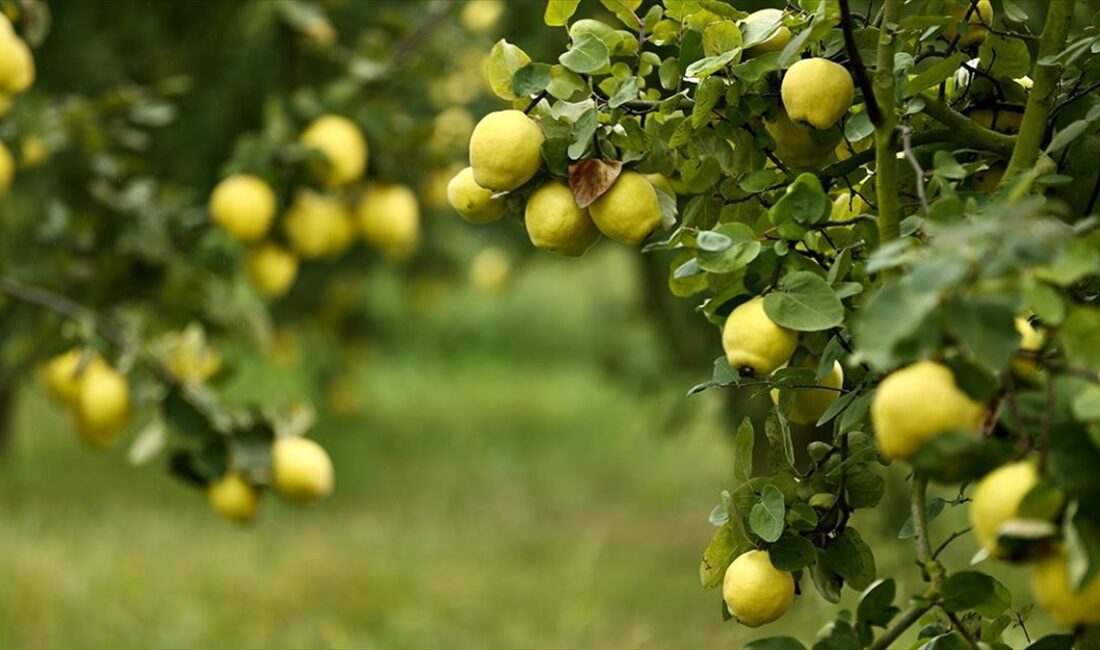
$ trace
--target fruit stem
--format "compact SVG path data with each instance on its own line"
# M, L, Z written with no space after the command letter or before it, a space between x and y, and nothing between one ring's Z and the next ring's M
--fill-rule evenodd
M1033 86L1030 92L1014 150L1002 180L1003 187L1020 174L1032 169L1039 157L1042 141L1046 134L1048 121L1052 110L1061 69L1058 64L1042 64L1044 58L1056 56L1063 51L1068 35L1074 9L1076 2L1050 2L1044 28L1039 43Z
M899 185L896 152L896 125L894 64L896 36L892 31L899 20L901 0L885 0L883 7L882 36L878 43L874 81L874 98L880 111L880 121L875 125L876 189L880 246L898 238L900 233L900 210Z

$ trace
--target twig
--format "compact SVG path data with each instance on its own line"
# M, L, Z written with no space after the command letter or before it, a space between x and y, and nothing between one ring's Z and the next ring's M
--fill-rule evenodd
M869 650L887 650L893 646L895 641L910 627L916 623L922 617L933 607L932 602L915 604L904 612L899 619L886 630L881 637L877 639L869 646Z
M922 210L926 216L929 212L929 207L926 194L925 183L924 177L925 173L919 161L916 157L912 149L911 140L911 128L904 125L900 127L902 137L903 149L906 157L913 169L916 177L916 188Z
M862 59L854 36L853 21L849 0L838 0L841 14L841 25L846 49L854 75L863 95L867 112L872 124L876 126L881 126L883 115L875 96L873 87Z
M968 533L972 530L972 526L967 528L954 532L937 547L932 554L932 558L935 559L945 550L950 543Z
M949 611L945 608L941 608L960 635L962 635L970 648L976 649L979 647L978 640L974 638L970 630L966 629L958 618L955 613Z
M524 114L530 114L531 111L548 95L548 91L543 90L531 100L527 106L523 110Z

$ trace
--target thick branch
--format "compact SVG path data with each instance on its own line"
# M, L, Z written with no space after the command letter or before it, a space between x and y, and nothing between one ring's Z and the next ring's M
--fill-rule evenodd
M879 40L874 79L874 96L881 111L880 120L875 129L876 186L880 245L898 238L900 233L900 216L899 187L895 137L896 115L895 107L896 101L894 71L894 60L896 48L896 35L890 32L899 20L901 0L885 0L883 7L882 35Z
M996 153L1005 158L1011 156L1017 140L1016 137L1005 135L983 127L977 124L942 101L927 95L922 95L925 105L923 112L941 123L953 133L955 139L972 147Z
M1002 181L1007 184L1018 175L1032 169L1037 160L1053 106L1057 84L1062 69L1057 65L1042 65L1043 58L1057 55L1064 49L1074 9L1076 2L1050 2L1045 25L1041 36L1037 55L1038 59L1034 76L1034 84L1029 95L1016 144Z

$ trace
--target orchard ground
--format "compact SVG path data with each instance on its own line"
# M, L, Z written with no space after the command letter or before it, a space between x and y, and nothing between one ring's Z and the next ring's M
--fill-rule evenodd
M732 428L714 392L686 399L683 391L700 377L674 373L654 352L660 344L644 316L630 253L607 243L582 266L540 255L519 267L513 287L497 299L461 287L440 292L398 336L407 339L374 351L355 375L365 412L352 420L321 422L316 437L334 452L338 489L331 500L303 512L266 498L258 525L240 530L214 515L199 494L163 477L158 467L127 468L120 448L101 456L79 446L67 420L35 390L23 394L14 444L0 464L0 646L5 647L481 647L737 647L754 637L784 634L810 640L831 609L804 580L805 593L782 621L756 631L721 621L718 591L703 591L696 576L701 551L712 533L705 509L732 480L727 436ZM903 521L906 504L898 500L859 514L861 527L879 553L879 574L898 577L902 594L920 589L908 555L885 555ZM393 292L393 279L381 273L371 283L394 319L409 305ZM1027 595L1025 573L998 565L993 570L1021 599ZM949 549L951 564L961 566L976 549L969 534ZM964 527L963 512L948 512L935 521L937 536ZM1029 627L1033 635L1050 627L1036 615ZM258 378L245 371L237 380L243 388ZM900 483L905 469L895 465L889 479Z

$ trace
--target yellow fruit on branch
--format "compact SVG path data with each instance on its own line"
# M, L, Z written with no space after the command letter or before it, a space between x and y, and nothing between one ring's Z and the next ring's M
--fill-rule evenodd
M353 236L353 227L350 214L342 201L334 197L307 190L301 190L297 194L284 219L283 228L292 249L302 258L312 259L335 255L344 251L351 243Z
M1079 625L1100 623L1100 576L1095 576L1079 590L1075 590L1071 585L1065 552L1059 552L1042 560L1035 565L1032 580L1032 590L1034 598L1058 625L1069 628Z
M271 243L267 243L249 252L246 261L246 270L250 283L264 296L274 298L284 295L294 283L298 269L298 260L296 256L278 245Z
M789 362L798 342L797 333L773 322L764 312L764 297L756 297L735 308L728 316L723 329L722 344L730 366L746 376L766 377Z
M985 409L956 386L954 376L949 368L933 361L920 361L890 374L879 384L871 405L871 416L880 451L885 457L893 459L910 459L925 442L943 433L954 430L978 430Z
M207 498L211 506L218 514L232 521L242 523L251 521L257 513L259 502L259 491L245 480L239 473L229 473L220 479L209 484L207 488Z
M106 363L90 363L80 380L80 389L74 406L78 432L88 442L94 446L104 448L114 443L127 424L130 416L130 400L128 383L124 376Z
M67 406L75 405L79 396L81 380L89 364L96 363L102 363L94 355L84 361L84 352L79 349L72 349L51 359L44 364L40 372L40 378L49 395L58 402ZM85 367L81 367L83 360Z
M478 253L471 262L469 273L470 281L474 288L488 294L500 294L507 286L511 271L511 261L505 252L495 247L487 247Z
M505 2L501 0L469 0L461 11L460 18L463 26L467 29L474 32L485 32L492 28L499 20L505 9Z
M222 180L215 188L210 197L208 208L212 220L240 241L251 242L261 239L268 231L275 215L276 199L271 187L264 181L256 176L245 174L237 174Z
M674 200L677 195L669 179L662 174L657 173L642 174L656 189L662 191Z
M792 121L781 105L774 122L765 121L764 126L775 142L775 154L785 163L799 167L814 167L825 161L832 154L843 137L842 132L837 128L821 131L805 127Z
M319 444L309 439L298 437L288 437L275 440L272 451L273 473L275 487L280 494L289 500L301 502L312 502L328 496L333 490L333 467L329 455Z
M656 191L650 181L642 174L632 171L623 171L616 180L612 187L590 205L589 210L592 220L601 233L614 240L630 246L637 246L661 225L661 211Z
M475 181L481 187L495 191L511 191L525 184L536 174L542 165L541 148L545 138L540 128L530 117L518 110L505 110L487 114L476 126L471 137L469 155Z
M1046 336L1043 331L1032 325L1028 319L1020 317L1015 319L1014 325L1021 338L1019 350L1025 353L1036 354L1040 353L1046 344ZM1025 378L1032 378L1038 370L1038 364L1036 360L1025 355L1015 355L1012 361L1012 366L1016 373Z
M541 186L529 197L525 210L525 226L531 242L536 247L566 257L580 257L600 238L600 234L590 217L588 210L578 207L570 189L559 181L551 180Z
M320 152L327 162L318 175L330 186L342 186L357 180L362 176L367 164L368 156L367 142L358 126L347 117L326 113L309 124L300 137L300 143L308 149Z
M1023 120L1024 106L1005 106L1007 107L983 108L978 108L968 112L968 117L975 123L987 129L1010 135L1018 133Z
M775 568L767 551L751 550L738 556L727 569L723 581L723 597L729 613L745 626L754 628L777 620L784 615L794 601L795 585L792 574Z
M360 231L368 244L380 250L391 258L400 260L409 256L419 244L420 232L420 213L418 201L414 192L406 186L397 184L377 184L368 188L361 198L356 210L356 215Z
M205 334L201 328L193 325L183 331L167 337L165 341L165 358L167 367L177 379L185 383L199 383L204 382L213 376L221 369L222 361L221 356L207 344Z
M782 24L783 12L779 9L770 8L756 11L749 14L744 20L744 26L750 29L755 26L761 29L771 29L773 25L778 25L770 37L763 41L746 49L744 53L746 57L753 57L770 52L782 51L789 42L791 37L790 29Z
M969 511L970 520L976 535L982 547L995 557L1003 555L1002 550L998 548L998 532L1002 524L1016 517L1021 503L1026 495L1038 482L1038 474L1034 463L1030 459L1003 466L987 474L977 485L973 493Z
M798 61L788 69L782 81L781 92L783 105L790 119L797 123L804 123L820 130L830 129L845 115L852 105L855 91L853 79L847 69L836 63L824 58L811 58Z
M463 218L472 223L480 224L495 221L503 215L506 206L503 197L493 198L494 192L478 185L474 179L472 167L466 167L451 179L447 186L447 199L449 203Z
M28 89L34 82L36 74L33 55L24 40L17 35L6 17L0 17L3 23L0 27L0 92L12 95L21 93Z
M11 185L15 170L15 166L13 158L8 148L0 141L0 194L7 192Z
M948 0L944 6L944 10L952 19L945 28L944 35L949 41L953 41L958 35L957 23L962 20L969 13L967 20L967 31L958 39L957 46L961 49L966 49L984 41L993 22L994 12L990 0L978 0L974 10L970 10L971 4L968 0L964 0L960 3L956 0Z
M842 388L844 375L843 370L839 362L834 362L834 366L827 376L818 384L823 388L811 389L800 388L794 389L789 389L792 393L787 411L785 415L790 422L802 425L816 424L832 403L836 401L840 394L838 389ZM781 389L775 389L770 392L774 402L778 405L780 401ZM812 363L805 366L816 370L816 365Z

